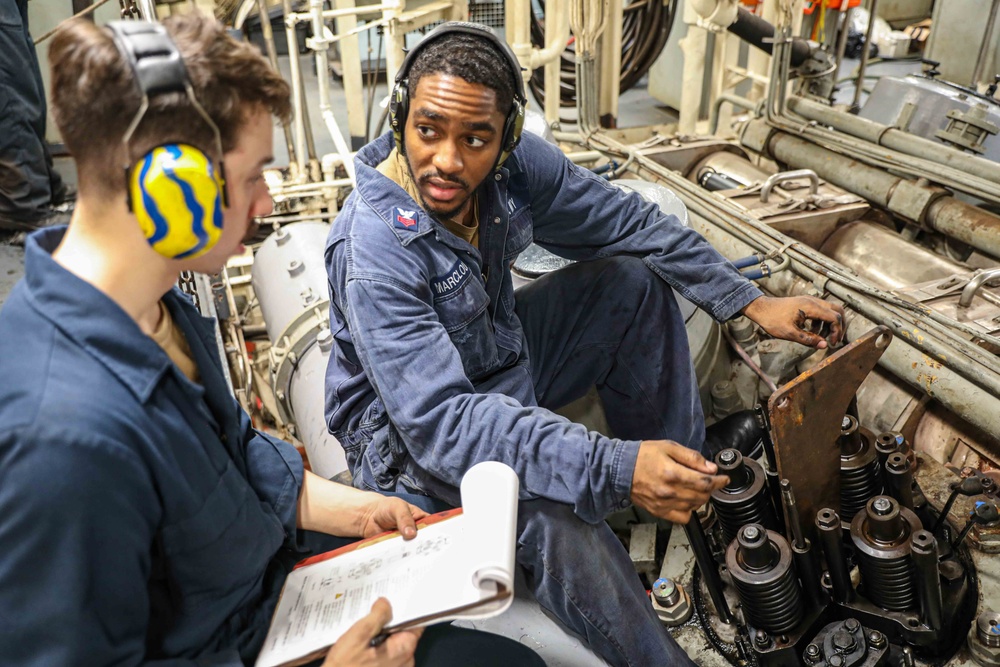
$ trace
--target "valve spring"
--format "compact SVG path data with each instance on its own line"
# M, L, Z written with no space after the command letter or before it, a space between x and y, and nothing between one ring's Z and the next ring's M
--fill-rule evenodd
M743 528L727 550L726 563L741 603L745 620L755 628L772 633L789 632L802 620L803 606L801 590L792 565L791 550L785 538L773 531L765 531L762 526L754 524ZM752 541L745 538L752 534L756 539Z
M790 568L777 580L765 586L755 584L734 579L734 581L746 620L755 627L773 633L787 632L794 628L802 617L802 603L799 584Z
M841 451L840 480L841 485L840 504L840 515L843 521L850 522L857 513L864 508L868 500L882 492L882 478L875 437L870 431L859 425L856 419L849 415L844 418L843 427L838 442Z
M717 501L713 498L713 504L727 545L734 539L737 533L742 526L753 523L758 523L772 529L776 527L773 517L773 513L768 496L762 491L737 503L726 503Z
M915 568L909 555L898 558L879 558L858 551L858 563L866 596L875 604L885 609L895 611L903 611L914 608L917 603L915 580Z
M848 469L842 469L840 475L841 488L840 501L840 513L842 520L849 522L860 511L864 508L868 500L882 492L880 468L877 457L860 468Z
M735 450L725 450L716 457L720 474L729 474L731 482L728 486L714 492L711 497L711 503L715 511L727 546L732 542L741 527L753 523L761 524L768 529L774 530L778 528L771 502L766 491L766 478L762 466L752 459L745 459Z
M896 500L888 496L880 495L871 499L863 510L854 517L851 524L851 536L861 575L863 593L872 602L886 610L901 611L915 608L917 601L915 566L911 558L911 536L923 529L921 523L913 511L899 505Z

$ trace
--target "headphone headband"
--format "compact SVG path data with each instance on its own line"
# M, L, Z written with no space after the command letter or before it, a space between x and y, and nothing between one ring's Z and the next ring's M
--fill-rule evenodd
M521 75L522 69L516 56L509 45L498 37L489 26L471 22L453 21L444 23L435 28L429 33L415 46L409 50L395 77L395 84L401 84L407 79L414 60L419 53L432 43L447 35L454 34L466 34L485 39L498 48L505 57L513 80L515 100L524 105L528 104L523 79Z
M222 211L228 204L225 182L221 134L218 127L196 98L182 56L163 25L146 21L116 21L108 24L114 44L129 64L142 99L140 106L125 131L122 140L126 156L124 171L129 210L135 215L150 246L161 255L174 259L194 258L207 252L220 240L223 221ZM187 144L165 144L152 148L133 165L130 144L150 105L150 98L173 93L185 94L194 109L212 131L218 165L203 150Z

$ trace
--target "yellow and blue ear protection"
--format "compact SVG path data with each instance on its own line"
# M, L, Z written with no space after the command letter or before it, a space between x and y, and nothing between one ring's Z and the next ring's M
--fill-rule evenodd
M222 234L223 210L228 205L223 162L219 161L217 167L205 152L189 144L176 143L157 146L134 163L124 167L129 210L135 215L148 242L157 253L172 259L190 259L205 254L218 242ZM216 154L223 155L219 129L196 99L180 53L162 25L144 21L116 21L108 24L116 46L129 62L142 95L142 103L123 136L126 155L131 156L130 141L148 109L150 99L158 95L181 92L187 95L193 107L214 133Z
M498 170L519 143L524 123L525 107L527 100L519 62L512 50L504 41L498 38L488 26L469 22L448 22L439 26L426 35L418 44L409 51L395 78L395 84L390 96L390 124L394 135L395 143L401 155L406 155L403 134L409 109L408 90L408 80L409 72L418 53L431 43L448 34L465 33L486 39L497 47L507 60L514 83L514 98L512 107L505 120L502 136L502 147L494 168Z

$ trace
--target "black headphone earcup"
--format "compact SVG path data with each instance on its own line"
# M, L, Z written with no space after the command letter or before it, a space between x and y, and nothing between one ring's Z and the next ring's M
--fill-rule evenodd
M396 146L400 155L405 155L405 147L403 138L408 109L408 94L407 89L408 83L408 79L403 79L395 84L390 97L389 106L390 122Z

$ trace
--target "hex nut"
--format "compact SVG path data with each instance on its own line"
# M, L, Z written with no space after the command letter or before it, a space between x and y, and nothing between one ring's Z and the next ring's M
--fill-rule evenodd
M650 599L654 611L663 624L669 627L681 625L686 622L691 618L693 611L693 605L687 592L683 586L675 581L676 591L678 598L676 603L668 607L660 605L655 598L651 594Z

